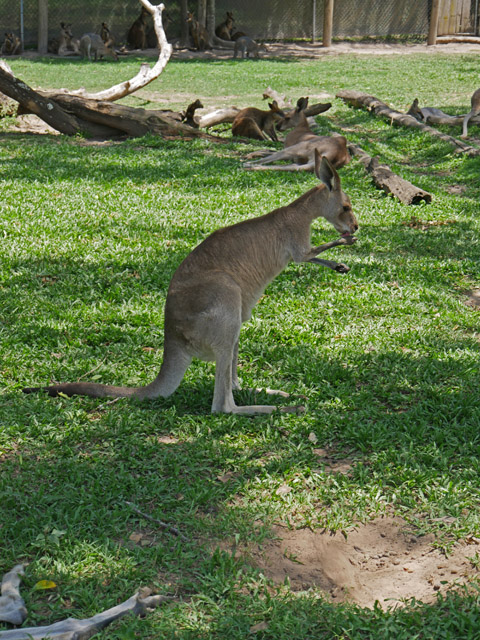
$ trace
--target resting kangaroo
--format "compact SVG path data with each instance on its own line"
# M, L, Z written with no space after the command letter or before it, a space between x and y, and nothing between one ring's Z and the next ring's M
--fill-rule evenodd
M471 101L471 111L465 117L463 121L462 138L466 138L468 135L468 123L471 118L476 116L480 114L480 89L477 89L472 96Z
M432 116L438 116L440 117L454 119L455 117L448 114L439 109L431 107L426 107L420 108L418 104L418 100L419 99L415 98L412 104L407 112L407 115L411 115L420 121L428 122L429 118Z
M222 39L227 40L231 40L231 36L234 22L233 14L227 10L226 15L226 20L220 24L215 28L215 32L216 36Z
M100 35L93 33L85 33L80 40L79 50L83 58L89 58L87 59L96 61L108 55L112 57L118 62L118 56L115 51L113 45L113 39L108 39L105 43Z
M216 365L212 412L244 414L258 414L271 413L276 407L269 405L236 406L232 391L240 388L237 372L238 344L241 324L250 318L253 308L268 284L283 270L290 260L322 264L341 271L349 270L329 261L323 261L316 256L331 247L352 244L356 239L353 235L358 227L349 198L342 190L339 176L327 160L316 153L316 174L322 184L314 187L290 204L263 215L216 231L208 237L185 258L173 275L166 297L164 329L164 358L159 374L153 382L143 387L135 388L79 382L24 389L26 393L44 391L53 396L63 393L69 396L76 394L98 397L134 397L140 399L170 396L177 389L193 357L215 361ZM317 247L311 247L310 226L317 217L324 217L341 234L341 238Z
M293 127L295 128L287 134L284 143L284 149L273 153L263 158L246 163L246 168L265 168L262 166L289 159L294 164L284 165L276 165L270 168L289 171L308 170L313 171L315 166L315 155L317 151L328 159L334 168L340 168L346 165L351 160L347 148L347 139L343 136L318 136L311 130L304 112L308 105L308 98L300 98L295 109L285 116L280 122L277 127L280 132Z
M278 106L275 100L271 103L269 103L270 111L265 111L252 107L242 109L236 116L232 124L232 136L247 137L255 139L263 140L267 139L266 133L274 141L278 140L275 130L275 124L281 121L285 114Z

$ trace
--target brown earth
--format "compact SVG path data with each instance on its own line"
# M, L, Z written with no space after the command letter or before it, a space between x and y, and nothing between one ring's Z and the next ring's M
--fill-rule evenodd
M264 575L280 585L288 579L292 591L321 590L330 596L334 602L350 601L364 607L372 608L376 602L385 609L397 606L412 598L424 602L436 600L437 594L467 583L479 574L474 564L480 553L480 540L472 537L456 545L448 556L433 547L434 535L414 536L401 518L384 517L365 524L359 525L346 536L339 532L335 534L307 529L290 530L280 526L273 527L274 538L262 546L243 554L247 561L261 570Z

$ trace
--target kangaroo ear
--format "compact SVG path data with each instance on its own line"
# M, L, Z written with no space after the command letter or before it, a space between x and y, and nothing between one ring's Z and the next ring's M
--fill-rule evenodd
M297 102L297 106L296 110L299 112L305 110L307 107L309 98L307 97L301 97Z
M317 177L327 188L330 192L340 188L340 180L338 174L326 157L321 155L319 151L315 148L315 173Z

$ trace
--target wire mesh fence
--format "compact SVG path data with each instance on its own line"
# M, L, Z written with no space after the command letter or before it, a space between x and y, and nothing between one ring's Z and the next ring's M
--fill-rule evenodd
M233 12L235 19L235 29L261 40L314 39L322 40L324 0L246 0L216 0L216 24L223 20L227 10ZM424 37L427 33L432 0L334 0L333 38L355 37L415 36ZM48 0L48 37L58 37L60 21L71 23L74 36L79 37L86 32L99 32L103 21L107 22L118 43L124 42L129 27L139 14L141 7L137 0L68 0ZM22 35L25 46L35 48L38 41L38 0L0 0L0 29ZM454 0L457 13L461 11L461 16L456 18L456 28L465 33L478 33L478 10L479 0ZM164 0L170 18L167 33L170 40L179 37L181 19L180 0ZM189 9L195 11L198 5L197 0L190 0ZM451 3L447 7L446 0L442 0L446 12Z

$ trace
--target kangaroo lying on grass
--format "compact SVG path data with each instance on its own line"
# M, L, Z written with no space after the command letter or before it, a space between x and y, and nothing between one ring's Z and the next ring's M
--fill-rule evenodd
M430 116L436 116L455 119L455 117L448 114L439 109L431 107L426 107L420 108L418 104L418 100L419 99L415 98L412 104L407 112L407 115L411 115L420 121L428 122Z
M313 171L315 167L315 156L317 151L328 159L334 168L340 168L346 165L351 159L347 149L347 141L345 137L340 135L330 136L318 136L311 129L305 115L305 110L308 105L308 98L300 98L295 109L291 111L280 121L277 127L280 132L295 127L287 135L284 142L284 149L257 160L245 163L245 169L271 169L289 171L295 171L304 170ZM263 166L289 159L293 164L286 165ZM256 157L253 153L251 157Z
M314 187L290 204L259 217L250 219L216 231L208 237L187 256L174 273L166 299L164 329L164 358L159 374L153 382L143 387L135 388L81 382L22 389L26 393L44 391L53 397L61 393L70 396L76 394L94 397L134 397L139 399L167 397L177 389L193 357L215 361L216 367L212 412L244 414L270 414L276 407L269 405L236 406L232 391L240 388L237 372L238 344L241 324L250 318L253 308L267 286L286 266L290 260L321 264L341 272L349 271L346 266L317 258L318 254L335 246L352 244L356 239L353 235L358 228L349 198L342 190L339 176L330 163L317 152L315 173L322 184ZM310 224L318 217L324 217L341 234L341 238L317 247L310 247Z
M272 103L269 103L270 111L265 111L252 107L242 109L236 116L232 124L232 136L247 137L262 140L266 140L268 135L273 141L278 141L275 129L275 124L279 122L285 117L285 113L280 109L275 99Z
M462 138L466 138L468 135L468 123L471 118L476 116L480 114L480 89L477 89L472 96L471 101L471 111L465 117L463 121Z

